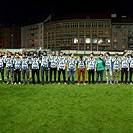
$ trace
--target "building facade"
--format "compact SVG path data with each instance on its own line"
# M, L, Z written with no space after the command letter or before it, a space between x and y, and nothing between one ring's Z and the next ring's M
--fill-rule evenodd
M44 33L43 22L39 23L37 23L29 25L28 25L21 27L21 48L39 48L43 47L44 42L43 41L44 35L43 37Z
M110 16L109 16L106 14L98 15L98 13L95 17L95 14L84 14L81 16L77 16L73 14L68 16L67 16L57 19L59 20L54 20L50 22L44 23L44 48L46 48L54 50L65 50L63 49L70 50L74 50L95 51L110 50L111 48L111 21ZM76 19L79 18L81 19Z
M121 51L129 49L133 49L133 22L132 18L129 18L126 16L123 17L121 16L118 17L117 14L108 14L102 13L94 14L84 14L80 13L78 14L69 14L61 16L49 17L44 22L28 25L21 27L21 48L38 48L56 50L60 51L61 50L72 50L93 51Z
M129 22L116 22L112 23L112 49L115 50L120 50L133 49L133 23Z
M12 26L1 26L0 29L0 48L20 48L21 41L21 37L20 32L21 31L20 26L10 25Z

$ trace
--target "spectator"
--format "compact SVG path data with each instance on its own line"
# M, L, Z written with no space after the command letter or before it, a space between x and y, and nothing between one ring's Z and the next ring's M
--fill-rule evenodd
M37 83L40 84L40 71L39 73L40 67L40 61L38 56L36 52L35 53L34 51L33 56L31 60L31 64L32 78L32 83L34 86L35 82L35 73L37 77Z
M17 51L15 54L14 61L13 66L14 64L14 85L19 84L21 84L21 73L22 59L21 59L19 54Z
M121 74L121 82L123 85L124 81L124 75L125 77L125 84L128 84L128 78L129 64L129 58L127 57L128 55L126 51L125 53L124 51L123 56L121 59L121 68L120 66Z
M69 58L67 60L67 64L68 78L68 84L70 84L70 76L72 76L72 84L74 84L75 83L74 78L74 74L76 70L76 61L74 57L74 55L72 52L69 56Z
M84 60L83 55L79 55L81 56L77 59L78 73L78 86L80 84L80 80L81 74L82 72L82 80L84 85L86 85L85 80L85 58Z
M108 84L110 80L110 83L112 86L112 57L111 57L109 52L106 52L105 55L104 62L105 60L105 64L106 78L106 84ZM110 76L110 79L109 78Z
M105 66L105 62L103 60L103 54L101 54L100 53L99 58L96 59L96 84L98 84L98 81L100 75L100 81L102 85L103 81L103 75Z
M91 82L91 78L92 78L92 82L94 85L94 77L96 66L96 60L94 58L94 54L92 53L90 53L90 55L88 59L86 61L86 68L88 72L88 84L92 83Z
M26 53L23 53L22 56L22 71L23 85L27 84L26 83L26 81L27 78L27 83L29 86L29 60L26 55ZM25 75L26 77L26 78L25 80Z
M5 59L6 70L7 82L7 86L10 82L10 76L11 78L11 84L13 84L13 59L11 55L11 53L9 50L7 53L7 57Z
M116 53L114 58L112 58L113 70L114 83L117 84L119 83L119 79L120 67L120 60L119 55L120 54Z
M44 73L45 71L46 78L46 82L48 85L48 77L49 63L49 56L47 55L47 51L43 51L43 54L41 60L41 67L42 81L42 85L44 85Z
M2 79L2 83L4 83L4 64L5 66L4 61L4 57L3 59L2 51L0 51L0 71Z
M57 61L57 65L58 75L58 84L60 84L60 80L61 72L63 75L63 80L65 85L66 83L66 76L65 72L66 68L66 59L63 55L63 51L62 53L61 51Z
M132 86L132 81L133 69L133 53L132 51L130 58L129 57L130 69L130 83Z
M56 79L57 65L57 57L55 51L52 51L52 54L49 59L50 65L50 82L52 85L52 75L54 71L54 83L56 83Z

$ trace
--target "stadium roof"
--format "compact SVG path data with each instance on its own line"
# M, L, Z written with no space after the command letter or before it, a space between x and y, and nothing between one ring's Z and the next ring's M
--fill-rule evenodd
M56 15L52 17L51 21L50 19L51 22L55 21L66 20L81 19L111 19L110 14L106 13L72 13L68 14L60 15L56 16Z

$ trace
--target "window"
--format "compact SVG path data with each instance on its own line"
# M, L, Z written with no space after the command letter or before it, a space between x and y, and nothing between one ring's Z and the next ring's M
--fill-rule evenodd
M129 28L132 29L133 29L133 25L130 25Z
M55 25L51 25L51 28L52 30L55 29Z
M133 43L133 38L130 38L129 41L131 43Z
M92 31L92 35L97 35L97 31Z
M86 35L90 35L90 31L86 31Z
M84 27L84 22L80 22L79 25L80 27Z
M61 28L62 28L62 23L57 23L56 25L56 29Z
M69 33L68 31L64 31L63 33L64 37L66 34L66 36L70 34Z
M92 22L92 27L97 27L97 22Z
M114 49L117 49L117 44L115 44L114 47Z
M114 36L118 36L118 32L115 31L114 34Z
M79 43L84 43L84 38L80 38L79 41L80 39Z
M78 35L78 32L76 31L71 31L71 35Z
M71 28L77 28L78 27L78 23L77 22L73 22L72 24L71 22Z
M63 44L68 44L69 43L69 39L67 38L63 38L62 41Z
M56 44L61 44L62 40L61 42L61 39L56 39Z
M98 40L98 44L102 44L103 42L103 38L99 38Z
M122 32L122 35L125 36L126 36L126 32Z
M91 27L91 22L86 22L86 27Z
M69 28L69 23L63 23L63 28Z
M74 43L78 43L78 38L74 38Z
M110 38L105 38L104 41L106 44L110 44L111 40L110 42Z
M61 36L61 32L56 32L56 37L57 37Z
M103 31L99 31L99 35L103 35Z
M97 38L92 38L92 42L93 44L97 44Z
M105 27L110 27L110 22L105 22Z
M52 32L52 37L54 37L54 32Z
M98 27L103 27L103 22L98 22Z
M84 31L80 31L80 35L84 35Z
M52 45L54 45L54 40L51 40Z
M86 38L86 42L87 44L91 43L91 39L90 38Z
M98 44L110 44L110 38L98 38Z

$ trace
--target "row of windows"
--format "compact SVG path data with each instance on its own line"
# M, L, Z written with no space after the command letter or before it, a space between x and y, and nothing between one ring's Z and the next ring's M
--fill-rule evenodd
M78 31L80 32L76 31L70 31L72 32L67 31L59 32L53 32L51 33L51 37L57 36L56 37L64 36L75 35L79 35L77 34L82 35L92 35L90 34L95 35L109 35L109 31L98 30L100 31L95 30L91 31L87 30L88 31ZM133 36L133 32L123 32L125 31L122 32L114 31L113 34L115 36L121 35L124 36L128 35L129 36ZM35 34L31 35L33 34L28 34L28 36L36 36L36 38L39 38L38 35L33 35ZM45 35L46 38L47 36L50 37L50 33L47 32ZM42 35L40 35L40 40L42 37Z
M133 34L133 32L123 32L115 31L113 32L114 36L122 35L123 36L127 36L125 35L132 36Z
M98 22L73 22L71 23L67 22L54 24L49 27L50 28L46 27L46 28L50 29L61 28L74 28L78 27L79 24L79 27L110 27L110 22L104 22L100 21ZM125 25L113 25L113 28L128 28L133 29L133 25L127 25L129 26ZM41 28L42 28L43 25L42 24L40 25L34 25L29 27L28 30L35 30Z
M126 28L133 29L133 25L113 25L113 28Z
M50 26L45 26L44 29L45 30L57 29L62 28L75 28L82 27L80 28L89 27L96 27L94 28L99 27L111 27L111 23L109 22L74 22L68 23L70 22L66 22L62 23L58 23L49 25Z
M97 31L99 30L94 30L92 31L88 30L84 31L83 29L83 31L79 31L79 32L76 30L73 31L69 32L71 31L66 31L58 32L60 31L56 32L53 32L51 33L53 38L55 34L56 37L62 36L75 35L79 35L77 34L82 35L92 35L90 34L95 35L108 35L109 33L109 31L101 30ZM129 36L133 36L133 32L129 31L130 32L124 31L115 31L113 32L114 36L118 36L119 34L124 36L128 35ZM36 31L29 31L31 32L27 35L35 36L35 34L39 34L39 30L34 30ZM51 35L47 32L44 34L49 35ZM42 30L40 30L40 33L42 33Z
M34 25L32 26L31 26L27 29L30 30L35 30L39 28L42 28L43 25Z
M96 44L110 44L110 38L91 38L93 39L89 38L78 38L80 39L76 38L62 38L64 39L59 39L53 40L55 39L49 40L45 40L45 44L48 44L46 43L54 45L55 43L58 44L69 44L73 43L74 44L82 43L91 44L89 43Z
M64 39L59 39L53 40L55 39L49 40L45 40L45 44L51 45L50 44L54 45L55 43L58 44L72 44L70 43L75 44L79 44L77 43L81 44L85 44L83 43L87 44L91 44L89 43L96 44L110 44L111 41L110 38L78 38L80 39L76 38L62 38ZM129 43L133 43L133 38L131 38L128 40L125 38L121 38L121 40L120 41L124 43L128 41ZM118 43L114 41L115 45Z
M92 35L90 34L95 35L109 35L109 31L104 31L100 30L102 31L98 31L96 30L92 31L86 30L88 31L81 31L77 32L79 31L74 31L68 32L70 31L58 32L52 32L51 35L52 37L57 36L55 37L63 36L76 35L80 34L78 35ZM121 35L124 36L128 36L126 35L130 36L133 36L133 32L120 32L114 31L113 34L115 36ZM44 35L50 37L50 33L49 34L48 32Z
M75 35L79 35L77 34L82 35L92 35L90 34L94 35L98 35L96 34L101 35L107 35L110 33L107 31L100 31L94 30L96 31L92 31L86 30L88 31L78 31L80 32L76 31L70 31L72 32L67 31L59 32L60 31L56 32L52 32L51 35L52 37L56 36L57 37L64 36ZM50 34L47 32L45 35L45 36L49 36L50 38Z
M84 48L89 51L90 50L97 51L98 50L99 51L110 50L110 46L100 46L96 47L98 46L94 46L93 45L92 50L89 45L85 47L84 46L80 46L79 49L80 50L84 50ZM78 47L77 46L73 46L69 47L71 46L65 47L65 48L60 46L56 46L56 50L68 50L66 49L71 50L78 50ZM53 45L52 47L48 46L48 48L51 49L55 49L55 48ZM43 46L46 47L47 47L47 46Z

